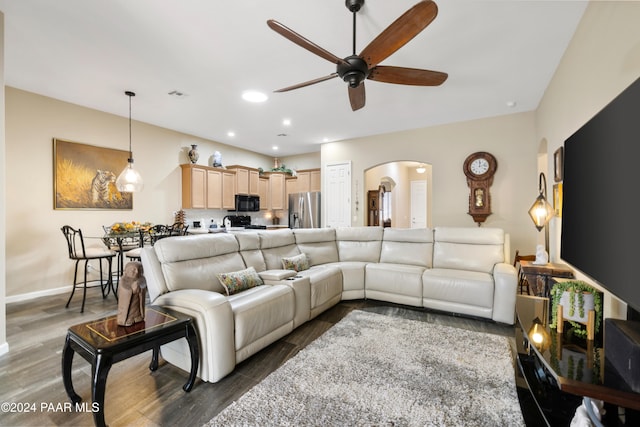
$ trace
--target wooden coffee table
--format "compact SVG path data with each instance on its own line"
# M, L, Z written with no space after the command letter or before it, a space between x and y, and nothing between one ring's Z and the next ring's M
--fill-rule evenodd
M62 373L64 386L69 397L74 404L80 403L82 399L73 389L71 373L73 356L75 351L92 365L92 404L95 426L105 426L104 413L105 388L108 372L113 364L152 349L152 358L149 368L152 372L157 369L159 349L161 345L182 338L187 338L191 355L191 369L188 381L183 387L184 391L189 392L195 383L199 360L199 343L192 318L177 312L156 306L147 306L144 321L125 328L117 325L116 315L76 325L69 328L62 354Z

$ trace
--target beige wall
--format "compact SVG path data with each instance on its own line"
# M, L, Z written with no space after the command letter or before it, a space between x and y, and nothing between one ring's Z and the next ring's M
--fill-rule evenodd
M536 141L547 143L547 163L545 171L548 178L548 193L551 194L553 181L553 153L570 136L634 81L640 77L640 2L591 2L588 7L536 113ZM550 232L550 250L552 260L559 260L560 218L554 218L551 223ZM625 307L606 295L605 300L605 317L624 317ZM589 279L579 274L580 279Z
M439 126L326 144L322 146L322 165L352 160L352 200L366 200L366 191L363 187L365 170L385 162L413 160L432 165L431 210L431 226L476 226L468 213L468 188L462 166L467 156L475 151L488 151L497 158L498 166L491 192L493 213L482 226L503 228L511 234L512 246L526 252L535 250L536 231L527 213L537 194L536 156L537 146L535 138L534 113L530 112ZM355 203L352 203L352 215L358 218L352 225L364 225L366 210L355 211Z
M191 144L197 144L200 154L199 164L207 164L214 151L219 150L222 154L224 164L239 164L266 169L272 167L272 158L218 143L134 121L132 127L132 145L136 168L140 171L145 183L144 191L134 194L133 210L117 211L93 210L53 210L53 172L52 139L58 138L100 146L128 150L128 119L7 87L6 92L6 253L6 293L8 297L41 295L67 287L73 278L72 262L67 257L66 248L60 227L66 224L81 228L87 236L101 236L101 226L118 221L149 221L155 223L169 223L173 221L173 213L181 208L181 176L179 164L188 162L186 153ZM123 114L127 114L127 99L123 94ZM135 98L132 109L135 120Z

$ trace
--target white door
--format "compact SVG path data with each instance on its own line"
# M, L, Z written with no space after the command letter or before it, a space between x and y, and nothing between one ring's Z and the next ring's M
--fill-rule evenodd
M326 224L329 227L351 226L351 162L336 164L326 165L324 171L325 183L323 199L324 199L323 205L325 206Z
M411 195L410 196L411 223L410 228L427 228L427 180L418 180L416 181L411 181L410 186Z

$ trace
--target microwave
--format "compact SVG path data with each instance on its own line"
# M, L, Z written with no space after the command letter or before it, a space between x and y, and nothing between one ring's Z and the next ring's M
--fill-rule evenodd
M235 195L235 209L232 211L239 212L255 212L260 211L260 199L258 196L240 195Z

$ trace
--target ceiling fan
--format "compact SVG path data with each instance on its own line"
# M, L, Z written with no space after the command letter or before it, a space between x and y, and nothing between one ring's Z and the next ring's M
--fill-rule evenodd
M399 49L418 34L434 20L437 14L437 6L432 0L421 1L408 10L391 24L362 50L359 55L355 55L356 43L356 14L364 4L364 0L345 0L345 4L348 10L353 13L353 54L345 58L341 58L329 52L273 19L267 21L268 26L274 31L296 44L321 57L337 65L337 70L329 75L280 89L274 92L284 92L300 88L338 77L348 83L348 92L352 110L355 111L365 106L365 93L364 80L368 79L381 82L409 85L424 86L437 86L441 84L447 79L448 75L442 72L393 66L383 66L377 65Z

